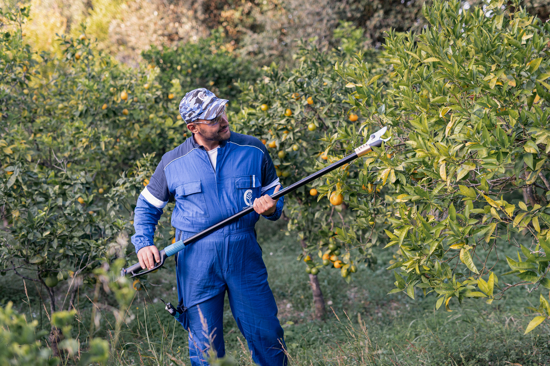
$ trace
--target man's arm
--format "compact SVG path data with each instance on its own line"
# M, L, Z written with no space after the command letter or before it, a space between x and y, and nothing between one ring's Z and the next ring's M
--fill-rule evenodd
M164 165L161 160L149 182L149 183L141 193L138 199L134 213L134 223L135 233L132 237L131 240L135 247L139 262L142 268L153 268L156 262L160 262L160 256L158 250L154 244L154 235L156 227L170 196L164 172Z

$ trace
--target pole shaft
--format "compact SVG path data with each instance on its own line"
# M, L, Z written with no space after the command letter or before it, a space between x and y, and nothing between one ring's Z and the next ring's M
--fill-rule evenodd
M275 200L288 194L316 179L358 158L358 156L355 152L342 159L298 181L270 196ZM240 212L214 225L207 229L188 238L183 242L185 246L190 244L224 227L230 223L254 211L253 207L248 207Z

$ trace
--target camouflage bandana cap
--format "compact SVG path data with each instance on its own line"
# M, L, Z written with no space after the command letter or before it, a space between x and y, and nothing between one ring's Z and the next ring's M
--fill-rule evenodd
M214 93L204 88L200 88L188 92L182 99L179 105L179 111L184 121L188 124L200 119L207 120L211 120L217 117L223 111L228 100L218 98Z

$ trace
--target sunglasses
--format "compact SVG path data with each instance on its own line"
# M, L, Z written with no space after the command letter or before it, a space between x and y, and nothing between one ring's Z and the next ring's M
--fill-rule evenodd
M214 126L218 124L224 119L226 115L224 110L220 115L215 118L214 119L203 122L199 122L195 121L191 123L200 124L205 124L209 126Z

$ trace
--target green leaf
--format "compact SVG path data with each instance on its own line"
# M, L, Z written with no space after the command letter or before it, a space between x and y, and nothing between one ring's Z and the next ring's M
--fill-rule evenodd
M463 249L461 249L460 254L460 259L466 266L469 270L477 274L479 274L479 273L475 265L469 252L469 250Z
M490 223L492 224L488 225L488 229L485 233L485 240L487 243L490 242L491 238L491 236L495 230L497 225L496 223Z
M543 322L548 317L542 316L537 316L529 323L525 332L524 335L532 331L533 330Z
M487 295L481 292L477 291L468 291L463 294L467 297L487 297Z
M452 219L450 220L456 221L456 210L452 202L449 208L449 217Z
M538 147L534 141L530 140L528 140L524 145L524 149L526 152L534 154L538 154L539 152L539 151Z
M540 284L544 287L548 289L550 289L550 279L546 278L543 278L540 282Z
M369 86L370 85L379 79L383 74L379 74L374 76L368 81L367 86Z
M528 209L526 205L523 201L519 201L518 204L519 207L524 211L528 211Z
M429 57L431 58L428 58L422 61L426 63L427 62L440 62L440 60L439 59L434 57Z
M529 71L532 73L536 71L539 67L541 63L542 59L543 58L532 59L528 64L529 66Z
M445 297L443 296L439 298L436 303L436 310L438 310L441 306L443 303L445 299Z
M550 314L550 305L546 299L540 293L540 303L544 308L546 310L546 314Z
M513 227L517 227L520 223L523 218L528 212L521 212L523 213L519 213L514 219L513 223Z
M459 181L470 172L470 171L475 169L475 164L464 164L458 169L457 173L457 177L456 181Z
M535 272L531 271L525 271L525 272L517 274L517 277L521 279L523 281L527 281L533 283L537 282L537 281L539 277Z
M414 292L414 286L412 283L408 285L406 291L407 295L412 299L416 298L413 296L415 295Z
M534 228L535 228L536 231L540 233L541 229L540 228L538 217L534 216L532 219L532 223Z
M487 294L490 292L488 283L480 277L478 280L478 283L477 283L480 290Z
M533 170L534 169L533 160L533 155L531 154L525 154L523 157L524 162Z

